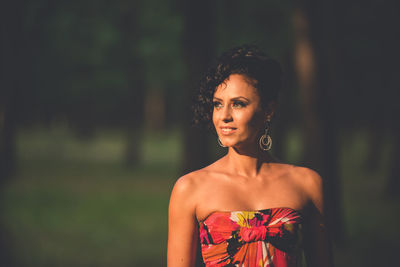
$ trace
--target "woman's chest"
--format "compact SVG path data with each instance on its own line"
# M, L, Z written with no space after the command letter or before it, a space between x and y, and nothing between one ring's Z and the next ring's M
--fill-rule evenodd
M213 212L218 211L252 210L260 210L278 207L287 207L301 211L305 208L309 201L309 199L305 191L299 186L292 182L283 180L281 181L237 184L233 183L220 183L216 182L209 185L209 187L199 194L196 211L197 218L200 220L206 217Z

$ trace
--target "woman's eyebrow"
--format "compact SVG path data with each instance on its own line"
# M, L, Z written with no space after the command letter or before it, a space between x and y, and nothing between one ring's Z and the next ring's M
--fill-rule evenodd
M231 98L230 100L234 100L232 101L238 100L242 100L251 101L247 98L242 96L238 96L238 97ZM215 97L213 97L213 101L214 100L222 101L222 99Z
M233 100L243 100L250 101L248 98L241 96L237 97L231 99Z

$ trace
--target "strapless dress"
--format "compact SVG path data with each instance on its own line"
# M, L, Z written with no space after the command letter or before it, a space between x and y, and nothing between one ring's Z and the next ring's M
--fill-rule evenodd
M280 207L254 211L216 211L212 213L203 221L199 223L199 231L202 254L204 262L207 267L229 266L248 267L264 266L279 267L296 267L304 265L304 259L302 245L302 230L301 232L303 218L301 212L285 207Z

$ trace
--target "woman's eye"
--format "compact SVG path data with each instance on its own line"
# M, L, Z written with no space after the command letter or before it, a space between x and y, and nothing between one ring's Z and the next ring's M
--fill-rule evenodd
M218 108L222 107L222 104L219 102L213 102L213 104L214 108Z
M246 106L246 103L245 103L241 101L236 101L233 103L233 107L237 108L241 108Z

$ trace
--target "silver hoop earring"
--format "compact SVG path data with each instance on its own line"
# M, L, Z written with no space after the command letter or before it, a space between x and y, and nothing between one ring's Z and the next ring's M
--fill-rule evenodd
M222 144L221 139L220 141L219 137L217 137L218 144L222 147L226 147L226 146Z
M270 126L270 121L267 121L266 125L265 132L260 138L259 140L259 144L260 148L264 151L267 151L271 149L272 145L272 139L269 134Z

